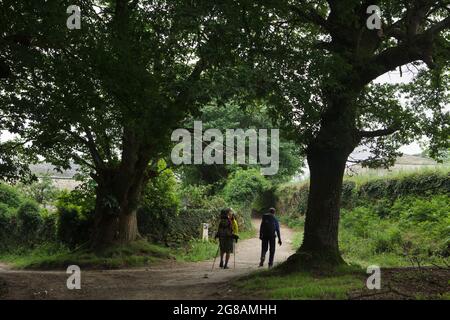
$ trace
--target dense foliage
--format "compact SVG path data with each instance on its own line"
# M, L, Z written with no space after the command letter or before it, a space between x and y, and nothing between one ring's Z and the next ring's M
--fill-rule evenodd
M0 183L0 192L1 196L0 203L0 251L15 249L19 247L32 247L39 243L54 239L55 226L53 222L52 217L46 210L40 208L38 204L33 200L20 195L17 189Z
M33 199L41 205L46 205L50 204L57 195L57 189L52 180L49 174L47 174L40 177L37 182L31 183L23 183L19 185L20 190L28 197Z
M0 100L2 119L0 126L21 137L18 146L27 144L29 150L59 168L68 168L72 162L89 169L92 179L96 181L96 222L91 237L93 245L100 247L117 242L129 242L138 238L136 212L144 185L156 175L157 161L170 150L170 134L192 112L219 95L218 82L223 83L223 73L232 68L238 43L231 32L240 28L227 19L227 6L207 2L163 1L83 1L79 3L83 16L82 29L73 31L66 27L68 1L37 3L32 1L2 3L2 21L14 19L13 23L0 25L0 40L5 41L6 50L0 53L1 91ZM28 45L18 45L13 39L20 34L25 36ZM235 86L227 80L227 87L231 89ZM22 20L31 20L25 25Z
M342 199L344 208L341 213L339 245L344 257L347 261L363 265L376 264L383 266L393 266L420 265L433 263L441 265L443 260L449 261L450 253L450 214L450 172L442 170L393 174L383 177L361 177L344 179ZM277 199L277 205L284 221L294 227L302 227L303 216L307 206L308 183L283 185L276 190Z
M185 126L191 129L194 120L202 121L203 130L214 129L219 129L224 135L226 129L242 129L244 130L253 129L257 130L262 129L279 129L279 125L270 117L269 111L267 106L263 104L248 104L236 102L231 102L223 104L217 102L209 104L201 108L199 117L194 116L185 121ZM224 187L228 179L233 172L239 169L260 168L261 164L249 164L247 163L243 165L235 164L220 164L208 165L204 164L194 165L187 165L182 167L183 183L188 184L201 184L210 185L217 191ZM279 143L279 167L278 172L274 175L267 176L265 177L274 183L279 183L288 181L294 175L299 172L303 161L299 146L283 135L284 131L280 131L281 136ZM267 145L272 144L269 132ZM246 151L249 147L248 139L246 142Z
M271 184L265 177L260 174L259 170L253 169L247 170L239 170L234 173L227 182L224 188L223 193L225 198L229 203L237 205L241 204L244 205L251 205L255 201L258 196L270 188Z
M147 184L137 213L140 235L150 241L172 246L187 246L191 240L200 238L202 223L209 223L209 236L214 239L219 211L231 203L236 206L241 231L249 230L250 226L251 201L269 184L260 174L258 170L238 171L223 193L211 195L209 186L182 186L171 169L167 168L164 161L159 161L159 175ZM89 179L85 179L83 184L71 191L63 191L53 192L55 186L49 181L39 181L31 185L20 185L16 187L0 184L0 252L7 252L31 249L49 244L55 244L72 249L87 246L94 223L95 199L93 193L94 186ZM40 204L30 197L37 195L41 200L43 192L33 193L28 190L52 190L45 197L45 202ZM233 197L247 189L246 198ZM48 209L43 209L44 203Z
M435 263L439 264L442 259L450 259L450 215L450 197L446 195L435 195L424 198L420 197L408 196L397 199L391 204L379 203L360 205L350 210L344 209L342 213L340 244L342 252L354 262L377 263L384 266L416 265Z

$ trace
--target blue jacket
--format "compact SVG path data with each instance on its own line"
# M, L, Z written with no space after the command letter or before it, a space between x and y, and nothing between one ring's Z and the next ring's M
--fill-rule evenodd
M273 224L275 233L274 233L273 236L274 238L276 233L277 238L280 239L281 239L280 228L279 223L275 216L269 213L265 214L264 213L263 219L270 219L270 220ZM261 224L260 233L260 238L264 237L263 236L263 232L262 229L263 223ZM267 235L264 236L267 237ZM271 235L270 238L272 237Z

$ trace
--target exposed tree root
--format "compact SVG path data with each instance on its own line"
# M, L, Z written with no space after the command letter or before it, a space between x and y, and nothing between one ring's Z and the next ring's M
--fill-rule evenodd
M283 263L276 268L282 272L287 273L302 271L315 271L324 272L331 271L337 267L341 266L346 265L346 263L339 254L334 253L314 252L307 252L299 250L295 254L291 256Z

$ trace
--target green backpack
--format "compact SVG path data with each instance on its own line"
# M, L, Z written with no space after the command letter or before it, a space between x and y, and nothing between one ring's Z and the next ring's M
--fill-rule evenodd
M219 238L233 237L232 236L232 228L231 223L228 218L224 219L225 218L221 218L219 223L218 234Z

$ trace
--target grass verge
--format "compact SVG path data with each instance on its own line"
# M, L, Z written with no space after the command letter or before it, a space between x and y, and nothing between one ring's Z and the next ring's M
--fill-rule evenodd
M344 266L329 272L314 273L306 271L288 274L280 274L277 269L260 272L240 279L232 284L242 297L259 299L322 300L342 300L347 299L358 300L450 300L450 270L436 267L416 268L383 268L381 272L381 290L370 290L366 288L366 280L368 276L363 268L355 266Z
M312 299L316 300L325 299L347 299L349 292L356 290L361 290L365 284L365 275L363 270L355 267L342 267L326 274L317 274L306 272L301 272L284 275L279 274L276 269L268 271L263 271L241 279L233 284L244 295L267 299L280 299L301 300Z
M148 265L159 260L174 258L169 249L140 240L126 245L120 245L109 248L97 253L84 250L71 251L66 248L52 244L43 245L32 250L8 254L0 255L0 261L11 264L14 268L23 269L61 269L73 264L82 267L96 269L111 269L142 266Z

